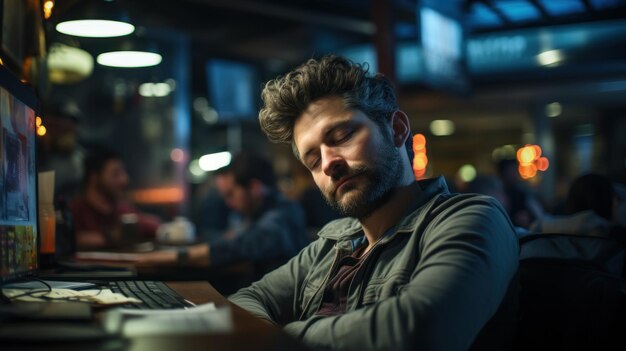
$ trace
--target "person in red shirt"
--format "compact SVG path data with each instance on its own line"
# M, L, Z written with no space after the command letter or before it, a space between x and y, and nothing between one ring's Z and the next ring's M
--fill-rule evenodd
M74 218L77 250L112 248L118 247L130 241L123 237L131 235L137 238L153 238L161 221L155 216L142 213L134 207L123 197L129 182L129 178L120 155L110 150L97 150L87 156L84 163L84 182L82 192L70 204L70 209Z

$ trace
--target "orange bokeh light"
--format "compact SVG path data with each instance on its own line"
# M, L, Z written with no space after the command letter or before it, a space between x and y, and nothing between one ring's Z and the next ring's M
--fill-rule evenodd
M413 162L413 169L416 170L420 170L425 169L428 163L428 159L425 153L416 153Z
M425 152L426 142L425 136L422 134L417 134L413 136L413 151L416 153L421 152Z
M536 161L537 169L540 171L545 171L548 169L549 165L549 160L545 157L541 157Z
M54 1L52 0L46 0L43 5L44 17L45 19L49 19L50 18L52 14L52 10L54 6Z
M421 178L425 175L426 171L425 169L417 170L414 169L414 174L416 179L420 179Z
M530 179L536 176L537 171L546 171L549 166L549 160L545 157L541 157L542 153L542 148L538 145L532 145L528 144L523 147L517 150L517 159L519 163L519 167L518 169L520 176L524 179Z
M520 148L517 153L517 158L520 164L528 164L533 162L536 158L536 152L534 148L534 147L527 145L527 146Z
M535 160L540 158L539 157L542 155L542 150L540 146L538 145L531 145L531 146L534 150L535 155L534 158Z

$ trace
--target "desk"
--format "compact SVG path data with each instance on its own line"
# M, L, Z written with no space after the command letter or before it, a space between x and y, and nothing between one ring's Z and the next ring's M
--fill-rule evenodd
M229 304L231 305L234 328L233 332L229 334L218 334L150 337L108 340L99 342L61 342L34 344L2 344L2 351L29 351L34 350L43 351L147 351L212 350L246 350L305 350L302 344L282 333L280 329L254 317L242 309L231 304L208 283L204 282L170 282L169 286L187 299L197 304L213 302L217 305Z
M222 350L304 350L303 345L283 334L280 329L256 318L237 306L231 304L209 284L205 282L168 282L169 286L187 299L195 303L202 303L213 302L219 305L230 304L232 309L234 326L233 334L223 335L204 335L177 337L139 338L133 340L125 350L134 351L189 350L205 350L209 349Z

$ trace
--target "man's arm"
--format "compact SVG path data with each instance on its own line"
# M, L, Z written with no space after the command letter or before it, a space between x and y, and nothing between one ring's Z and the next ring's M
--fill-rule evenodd
M97 231L82 230L76 232L76 245L79 250L101 249L109 245L104 236L101 232Z
M289 333L303 339L309 345L322 348L368 350L467 350L482 328L497 310L517 269L518 246L511 224L501 207L485 197L462 200L460 204L453 205L434 219L424 234L420 263L412 279L397 296L340 316L330 317L314 316L308 320L291 323L284 328Z
M217 265L229 264L238 261L259 261L295 255L303 246L297 247L297 243L302 242L296 236L307 237L304 225L304 219L300 211L291 213L282 209L274 209L267 212L248 228L234 238L222 238L210 242L210 265ZM287 218L291 215L302 218Z
M315 259L324 240L325 239L319 239L304 249L297 255L282 266L264 276L260 281L254 283L249 287L240 290L229 298L229 300L253 314L261 318L277 323L282 324L290 322L298 318L299 311L295 310L298 302L295 295L297 287L301 286Z

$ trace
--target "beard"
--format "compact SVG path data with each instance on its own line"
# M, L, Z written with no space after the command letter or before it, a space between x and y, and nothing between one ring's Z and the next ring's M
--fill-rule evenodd
M344 167L336 171L331 177L336 182L343 178L356 178L343 184L340 189L342 194L337 194L338 188L335 182L328 188L322 191L327 203L338 212L345 216L361 219L367 218L373 211L385 203L392 195L402 176L401 167L401 156L397 149L390 143L385 143L378 151L379 159L369 165L360 165L352 168Z

